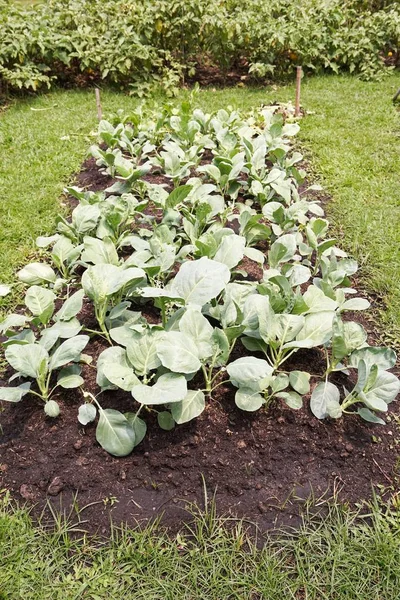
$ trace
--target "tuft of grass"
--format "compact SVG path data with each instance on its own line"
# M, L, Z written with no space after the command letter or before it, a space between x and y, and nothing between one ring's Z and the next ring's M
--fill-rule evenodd
M80 599L179 600L343 600L394 600L400 597L400 570L398 566L400 547L400 514L392 510L382 510L377 503L371 505L367 517L334 502L326 506L325 517L305 513L302 526L294 533L281 533L256 546L249 536L243 522L217 517L214 503L210 502L205 511L193 512L193 523L173 538L157 524L142 529L114 528L110 540L103 541L77 535L77 526L65 519L57 519L51 531L42 524L34 526L27 510L15 506L5 493L0 499L0 599L5 600L76 600Z

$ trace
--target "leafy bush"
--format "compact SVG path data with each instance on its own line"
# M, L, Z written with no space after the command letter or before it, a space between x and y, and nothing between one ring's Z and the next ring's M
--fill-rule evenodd
M69 221L60 217L56 234L36 240L43 259L23 267L17 277L27 287L24 314L10 314L0 325L0 333L6 336L5 358L15 371L10 380L23 379L20 385L0 388L0 400L17 402L30 392L44 400L46 414L55 417L59 412L56 389L85 387L79 363L91 363L91 357L81 353L92 337L104 348L98 357L96 378L99 394L86 390L78 419L84 426L99 417L96 438L107 451L117 456L128 454L146 434L146 414L155 413L161 428L170 429L198 417L221 384L236 387L235 401L238 408L251 413L279 400L298 410L308 398L315 417L336 419L353 412L369 422L384 423L381 417L400 390L400 382L390 371L397 358L391 349L368 346L366 331L359 322L350 320L345 313L368 309L369 301L356 295L350 280L358 265L336 246L320 203L312 197L314 185L300 195L299 186L306 176L299 165L303 157L292 148L292 139L300 129L288 111L269 106L246 116L224 110L209 115L185 102L179 111L169 105L149 117L138 112L99 123L99 143L89 149L100 170L116 180L102 192L91 192L72 187L65 190L78 201ZM133 413L102 408L98 397L103 391L120 389L132 399ZM315 348L326 366L320 374L293 368L295 354ZM259 275L250 277L246 262L257 267ZM1 294L7 294L8 286L0 286Z
M382 71L385 57L390 53L396 58L400 40L400 13L397 3L385 3L385 7L377 11L356 0L341 1L305 0L299 3L284 0L239 2L235 0L144 0L140 2L133 0L53 0L32 6L21 6L10 0L0 0L0 82L12 89L23 88L35 90L54 83L83 85L103 81L125 87L136 93L144 94L156 83L171 93L183 78L196 76L197 68L210 64L218 67L223 76L232 68L256 78L281 77L291 73L296 65L301 64L308 71L357 72L367 79Z

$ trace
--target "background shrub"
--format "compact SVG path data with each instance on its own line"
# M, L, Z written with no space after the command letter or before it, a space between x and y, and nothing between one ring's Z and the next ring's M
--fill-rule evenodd
M9 0L0 0L0 81L5 89L24 88L34 90L57 82L63 85L84 85L101 80L143 92L156 81L171 91L185 77L197 77L200 67L216 67L222 78L232 69L255 78L281 78L291 73L299 63L308 71L354 72L370 79L383 71L386 58L391 65L397 62L400 34L400 8L397 3L384 0L304 0L297 4L287 0L248 0L244 3L233 0L51 0L43 4L20 6Z

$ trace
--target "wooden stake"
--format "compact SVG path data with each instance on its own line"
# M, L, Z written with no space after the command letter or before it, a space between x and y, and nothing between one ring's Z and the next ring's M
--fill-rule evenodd
M100 99L100 90L97 88L95 88L95 95L97 108L97 112L98 120L101 121L102 119L102 109Z
M297 66L296 71L296 88L295 109L295 115L297 118L300 114L300 104L301 84L302 72L302 68L301 66Z

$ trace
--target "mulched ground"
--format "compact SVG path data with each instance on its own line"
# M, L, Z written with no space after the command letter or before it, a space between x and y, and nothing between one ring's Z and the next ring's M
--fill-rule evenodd
M298 524L301 499L338 491L340 499L354 504L370 497L373 485L395 486L400 437L395 418L385 427L373 426L351 417L337 421L319 421L311 414L306 401L303 410L294 411L278 403L263 411L251 414L239 411L234 404L234 389L228 384L218 387L202 416L167 433L159 428L152 414L147 415L148 435L129 457L116 459L107 454L95 441L95 425L83 427L77 422L77 409L82 400L81 391L67 390L57 397L63 413L56 421L45 417L41 402L31 397L16 405L4 403L0 418L3 434L0 438L0 489L9 489L15 498L35 505L34 514L46 510L47 502L68 512L76 502L82 510L83 525L89 532L107 533L111 516L114 523L142 523L162 515L163 522L174 531L180 528L182 520L190 518L184 507L189 503L203 504L205 486L209 497L215 493L219 513L236 515L257 523L263 532L280 525ZM298 352L289 368L304 369L317 374L323 371L324 357L319 349ZM99 174L93 159L87 159L76 183L94 190L103 189L112 181ZM125 392L107 392L101 395L103 406L132 411L132 400ZM85 365L86 388L96 393L95 370ZM85 351L96 358L106 346L94 339ZM247 261L242 266L255 278L259 277L257 264ZM90 305L85 305L82 316L87 326L92 317ZM377 336L370 323L363 318L362 323L369 332L371 343ZM238 342L233 360L245 351ZM149 321L157 317L153 310L148 313ZM351 318L360 320L360 315L352 314Z

